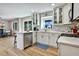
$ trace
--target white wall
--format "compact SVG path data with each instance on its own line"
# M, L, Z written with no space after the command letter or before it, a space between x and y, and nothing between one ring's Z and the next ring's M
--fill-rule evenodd
M78 15L79 17L79 3L74 3L74 20Z
M69 23L69 19L70 21L68 14L69 11L71 7L71 4L69 4L65 5L62 9L62 22L65 24Z

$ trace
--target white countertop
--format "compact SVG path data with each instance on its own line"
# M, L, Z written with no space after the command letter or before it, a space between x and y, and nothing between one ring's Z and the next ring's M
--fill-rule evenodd
M39 32L43 32L54 33L61 33L59 34L64 33L68 33L68 32L56 31L36 31Z
M55 33L59 34L63 33L67 33L68 32L64 32L54 31L26 31L22 32L15 32L17 33L21 33L19 34L23 33L27 33L36 32L47 33Z
M62 36L58 39L58 43L70 45L74 46L79 47L79 38L74 37L70 37Z
M24 31L22 32L15 32L18 33L30 33L34 31Z

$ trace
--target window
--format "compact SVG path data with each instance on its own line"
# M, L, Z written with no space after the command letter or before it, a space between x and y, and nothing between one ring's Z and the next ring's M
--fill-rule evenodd
M52 20L45 20L45 28L52 28Z
M41 20L41 29L52 29L53 27L54 21L52 16L48 16L46 17L42 17Z

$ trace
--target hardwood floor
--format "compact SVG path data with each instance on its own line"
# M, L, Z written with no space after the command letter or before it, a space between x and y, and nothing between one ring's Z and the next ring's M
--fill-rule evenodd
M58 54L57 55L58 52L56 48L52 48L50 47L46 50L39 48L35 46L33 46L24 50L25 52L32 56L57 56Z
M57 56L58 54L58 52L56 48L52 48L50 47L46 50L39 48L35 46L30 47L24 50L20 50L16 48L14 48L14 44L13 43L14 37L7 37L3 38L0 38L0 56Z

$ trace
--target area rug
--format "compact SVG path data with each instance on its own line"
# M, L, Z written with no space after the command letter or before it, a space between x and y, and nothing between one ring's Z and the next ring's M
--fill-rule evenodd
M49 46L44 44L38 43L36 45L37 47L45 50L48 49Z

